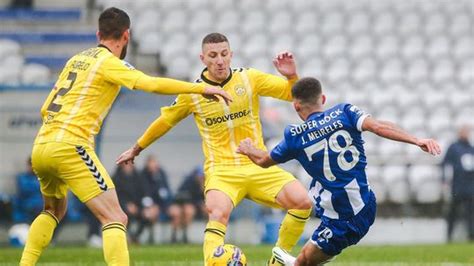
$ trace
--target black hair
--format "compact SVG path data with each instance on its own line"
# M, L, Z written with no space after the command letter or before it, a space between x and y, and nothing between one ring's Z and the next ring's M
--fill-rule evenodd
M292 97L300 101L304 104L308 103L315 104L322 93L322 89L320 81L315 78L310 77L306 77L301 79L294 84L292 88Z
M98 22L99 28L99 32L100 38L104 40L111 39L117 40L120 39L123 33L130 28L131 23L128 14L124 11L115 7L111 7L106 9L100 14Z

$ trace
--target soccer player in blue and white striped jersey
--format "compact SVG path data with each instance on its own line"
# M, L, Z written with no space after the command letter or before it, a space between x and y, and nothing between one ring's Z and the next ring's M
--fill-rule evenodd
M318 265L328 261L347 247L358 243L367 232L375 220L376 208L375 196L369 185L365 170L367 163L363 145L362 131L370 131L382 137L419 146L424 151L434 155L440 154L440 147L434 139L419 139L407 133L392 123L376 120L352 104L339 104L326 110L322 109L326 99L323 94L319 81L313 78L303 78L292 87L293 106L304 123L286 127L284 134L284 139L269 153L255 147L250 139L243 140L238 148L237 152L248 156L255 164L266 167L294 159L298 160L306 171L313 177L309 191L309 195L313 202L316 215L321 219L321 223L296 259L284 251L278 248L273 249L274 256L281 263L285 265Z

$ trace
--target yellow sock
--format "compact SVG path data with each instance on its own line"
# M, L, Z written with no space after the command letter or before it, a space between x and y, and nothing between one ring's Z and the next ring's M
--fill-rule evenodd
M57 218L52 214L43 210L40 215L36 217L30 227L27 239L20 262L20 266L26 266L35 265L41 254L44 248L48 246L52 238L55 229L59 222Z
M118 222L114 222L104 225L102 228L103 248L104 254L104 258L107 264L107 265L120 266L124 265L129 266L129 254L127 246L126 233L126 229L124 225Z
M280 226L279 233L279 237L276 246L277 246L289 252L290 252L297 243L301 236L304 230L304 227L311 214L311 208L309 209L301 210L293 209L289 210L285 216Z
M207 265L206 263L207 259L211 256L213 252L219 245L223 245L226 231L226 225L216 221L209 221L206 226L204 238L203 249L204 257L205 261L205 265Z

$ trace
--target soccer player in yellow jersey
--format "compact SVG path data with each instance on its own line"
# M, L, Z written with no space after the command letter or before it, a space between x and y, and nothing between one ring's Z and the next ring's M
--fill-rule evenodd
M169 79L150 77L132 67L121 59L125 58L129 35L130 19L124 11L116 8L109 8L100 15L97 35L100 43L98 47L89 49L74 56L67 62L53 89L41 109L43 124L35 140L32 153L32 166L39 179L42 193L44 197L44 211L32 222L20 265L35 265L44 248L49 244L55 228L64 216L67 204L66 192L69 188L89 208L102 224L104 258L108 265L129 265L129 259L126 238L127 217L120 207L112 181L94 151L94 137L99 132L102 122L119 92L121 85L129 88L164 94L193 93L209 95L214 100L217 94L229 101L229 97L224 91L201 84L183 82Z
M233 208L244 198L248 198L256 202L267 206L287 209L288 212L281 224L277 246L289 252L297 242L311 213L311 203L304 186L289 173L277 167L263 169L256 166L245 156L235 152L240 141L250 137L261 149L265 149L259 115L259 96L267 96L287 101L291 101L291 87L297 80L296 66L292 55L287 52L278 54L274 61L275 67L286 79L251 69L240 68L232 70L230 66L232 54L227 37L218 33L212 33L203 38L201 60L206 67L197 82L220 87L232 96L233 102L228 106L205 98L197 94L179 95L172 105L161 109L161 115L146 131L134 146L118 157L117 163L131 163L137 155L154 141L162 136L180 121L192 113L202 138L202 146L206 158L205 165L205 200L209 218L204 237L204 259L209 258L215 248L223 243L230 214ZM272 257L268 265L280 265Z

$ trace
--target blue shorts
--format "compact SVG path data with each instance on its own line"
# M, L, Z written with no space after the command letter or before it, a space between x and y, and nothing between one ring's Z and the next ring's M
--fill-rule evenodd
M325 254L332 256L339 254L342 250L351 245L358 243L366 234L371 226L374 222L376 214L376 204L375 195L371 191L371 195L367 204L358 214L350 218L344 220L342 219L331 219L324 217L321 218L321 223L317 229L314 232L310 240L314 244L320 248Z

